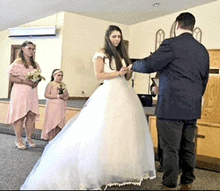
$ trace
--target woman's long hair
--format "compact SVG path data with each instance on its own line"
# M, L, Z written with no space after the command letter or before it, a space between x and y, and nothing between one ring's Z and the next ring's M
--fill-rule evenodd
M22 47L25 47L30 44L33 45L35 45L33 43L29 41L25 41L21 46L19 54L19 58L21 58L22 62L23 62L25 67L28 68L28 64L24 57L24 56L23 52ZM37 69L37 66L34 60L33 55L30 59L32 67L36 69Z
M128 54L123 41L123 37L122 32L120 28L114 25L110 25L106 31L105 36L105 41L104 46L105 52L109 58L109 66L112 70L111 63L113 57L115 60L116 66L116 70L119 71L121 69L122 65L121 58L123 58L124 59L127 66L130 64L131 64L131 62L129 58ZM113 31L117 31L120 32L121 36L121 40L118 46L115 48L111 42L109 37Z

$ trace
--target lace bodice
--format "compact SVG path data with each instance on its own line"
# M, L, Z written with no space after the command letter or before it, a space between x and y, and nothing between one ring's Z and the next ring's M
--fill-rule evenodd
M112 60L111 67L110 69L109 64L109 58L107 58L107 55L101 52L96 52L94 56L93 57L93 61L95 64L96 59L99 57L103 58L101 59L105 58L104 72L105 72L109 73L117 71L116 70L116 66L114 57ZM126 67L126 63L125 63L124 59L120 60L122 61L122 65Z

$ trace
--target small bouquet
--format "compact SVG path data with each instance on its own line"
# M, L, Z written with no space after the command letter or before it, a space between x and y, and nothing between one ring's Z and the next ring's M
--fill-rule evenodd
M30 72L29 71L26 77L26 79L36 83L40 82L43 78L44 81L46 79L42 76L41 75L41 71L38 69L36 69L34 70Z
M62 83L58 85L57 88L59 94L64 94L64 92L66 89L66 85L63 83Z

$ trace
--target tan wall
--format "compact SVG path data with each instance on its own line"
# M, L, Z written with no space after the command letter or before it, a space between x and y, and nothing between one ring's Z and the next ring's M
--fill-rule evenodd
M6 74L6 70L10 64L11 44L21 44L26 40L31 40L36 46L36 55L35 59L39 64L42 70L42 75L46 77L46 81L39 82L38 91L39 99L44 99L44 94L45 88L50 79L51 74L53 69L60 68L64 71L64 81L67 85L71 97L80 97L83 90L85 92L85 96L89 97L101 82L96 80L94 73L94 67L92 62L92 58L97 49L102 48L104 43L104 35L107 28L110 24L116 24L122 29L125 40L129 40L129 30L128 26L78 15L76 14L66 12L62 12L57 14L19 26L17 28L26 27L34 27L57 26L58 35L54 37L32 37L31 39L27 37L8 38L9 31L5 30L0 32L0 63L3 63L0 77L2 82L0 85L0 98L6 98L8 94L8 75Z
M69 92L70 96L80 97L84 96L80 92L84 91L86 97L91 95L101 82L96 79L94 73L94 65L92 61L92 58L94 54L98 49L103 47L104 43L104 36L106 30L110 24L116 24L122 29L123 33L125 39L129 39L129 27L124 25L101 20L100 20L71 13L65 12L65 20L64 31L62 55L62 68L64 72L64 81L67 85Z
M1 65L0 74L0 98L7 98L8 96L8 80L8 76L6 72L7 69L10 63L10 56L11 44L10 46L11 41L8 37L8 31L3 31L1 32L0 33L0 67Z
M6 71L9 65L10 65L11 45L20 45L26 40L31 40L36 46L36 54L35 59L40 66L42 70L42 75L46 77L46 81L39 82L38 90L38 94L40 99L44 99L44 92L46 84L50 81L50 77L53 69L61 67L62 39L62 35L63 37L62 31L64 20L64 12L34 21L18 27L18 28L27 27L40 27L53 26L57 26L58 35L49 37L32 37L31 39L28 37L18 37L8 38L9 32L10 31L6 30L0 32L0 55L1 71L0 79L1 77L0 90L0 98L7 98L8 94L8 75Z

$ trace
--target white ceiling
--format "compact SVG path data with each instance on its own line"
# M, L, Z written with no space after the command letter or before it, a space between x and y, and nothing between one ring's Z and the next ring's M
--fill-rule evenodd
M16 27L20 25L64 11L71 12L82 15L87 16L119 23L127 25L130 25L144 21L155 18L170 14L175 12L187 10L187 9L208 3L216 1L217 0L0 0L0 31L5 30L9 28ZM155 3L161 3L158 7L151 6Z

